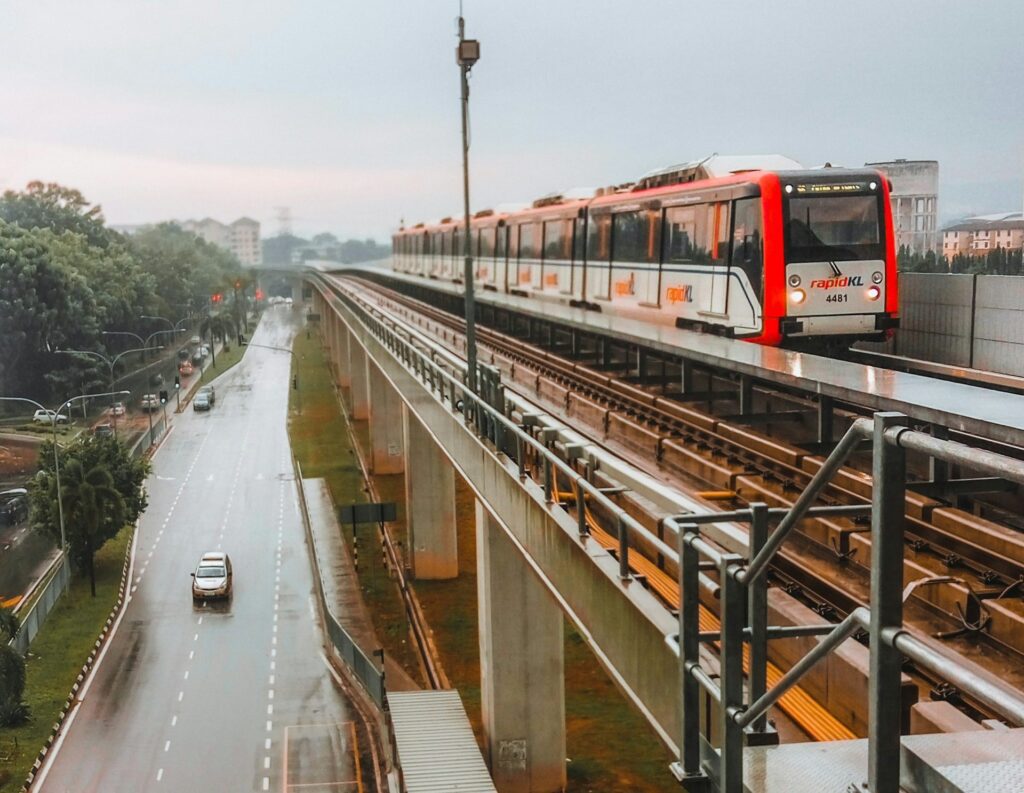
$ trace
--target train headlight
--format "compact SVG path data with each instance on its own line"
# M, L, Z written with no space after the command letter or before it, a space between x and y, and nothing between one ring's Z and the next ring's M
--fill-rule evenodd
M873 284L881 284L883 278L883 274L878 271L874 271L871 276L871 280Z
M881 295L881 289L877 286L872 286L868 288L866 295L869 300L874 301L878 300Z
M791 287L795 288L801 286L801 279L799 275L794 274L789 276L788 283Z
M791 185L786 185L784 189L787 194L791 194L793 191L793 186Z
M790 292L790 301L795 305L799 305L803 303L806 299L806 294L804 290L800 289L795 289Z
M877 183L873 181L869 183L869 188L874 191L877 187Z

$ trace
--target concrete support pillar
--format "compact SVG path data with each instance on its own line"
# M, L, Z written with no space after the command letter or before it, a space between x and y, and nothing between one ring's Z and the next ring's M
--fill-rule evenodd
M350 334L347 328L339 317L336 322L338 343L338 350L337 355L338 365L337 369L338 373L338 385L343 388L349 388L352 384L352 379L351 372L348 366L349 356Z
M408 531L407 547L413 577L417 579L450 579L458 576L457 536L454 468L418 418L402 405L403 440L406 456L405 477L406 519Z
M371 451L370 462L372 471L376 474L390 474L401 473L404 467L402 418L403 412L403 402L397 392L375 363L366 359L366 373L369 390L369 430Z
M499 793L551 793L564 790L566 783L566 764L563 619L561 611L509 537L478 501L476 519L482 715L486 749L492 776Z
M367 381L366 351L357 343L350 343L349 350L348 371L351 378L351 388L352 418L356 420L364 420L369 418L369 385Z

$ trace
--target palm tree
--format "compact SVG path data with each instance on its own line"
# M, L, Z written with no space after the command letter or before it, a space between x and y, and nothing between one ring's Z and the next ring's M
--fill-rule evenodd
M25 669L24 660L10 644L20 631L20 623L17 616L9 609L0 609L0 726L14 726L24 722L28 716L28 708L22 700L25 684Z
M215 354L215 345L216 337L220 336L221 340L226 343L227 335L234 333L235 324L231 316L225 312L218 312L220 313L211 314L204 318L200 326L200 333L205 337L208 333L210 337L210 346L213 357L213 364L216 365Z
M67 461L62 472L61 494L68 534L68 541L79 565L85 566L89 573L92 597L96 596L94 554L108 537L113 535L123 524L125 509L124 499L116 488L110 471L103 464L97 464L87 471L79 460L72 458ZM57 496L54 483L52 494L55 500Z

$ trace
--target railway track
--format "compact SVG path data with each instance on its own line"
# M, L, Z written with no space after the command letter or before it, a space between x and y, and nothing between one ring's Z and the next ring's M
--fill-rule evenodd
M733 421L703 412L668 395L637 386L626 379L524 344L515 338L488 328L477 328L481 356L538 399L556 406L566 419L585 423L603 439L656 463L663 474L727 491L731 507L759 500L775 506L789 506L820 464L822 457ZM949 633L957 649L977 659L982 646L983 665L1004 676L1020 665L1020 653L1024 651L1024 609L1003 608L996 621L990 600L1019 605L1020 585L1024 571L1024 542L1016 532L933 499L911 494L907 502L907 580L942 577L946 582L921 588L907 610L908 622L929 633ZM859 520L839 519L804 521L801 541L782 556L774 572L775 583L799 597L825 618L834 618L865 602L867 569L858 562L870 559L868 526ZM361 283L381 302L458 351L463 343L461 319L376 284ZM870 503L870 477L862 471L846 468L827 490L822 501L829 504ZM674 573L640 557L643 576L670 608L679 607ZM922 691L939 691L948 698L941 681L918 678ZM772 394L761 394L771 407Z

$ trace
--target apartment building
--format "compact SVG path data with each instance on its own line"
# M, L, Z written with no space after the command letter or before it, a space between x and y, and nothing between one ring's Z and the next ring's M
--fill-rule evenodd
M1014 212L972 217L947 227L943 231L942 253L948 258L958 254L981 256L992 250L1000 248L1018 250L1024 248L1024 213Z
M897 248L904 247L919 253L937 249L939 242L938 219L938 184L939 166L937 161L896 159L892 161L865 163L866 167L876 168L885 174L892 182L891 201Z
M183 230L193 233L210 243L231 251L243 265L255 266L262 263L262 250L260 236L260 223L250 218L242 217L229 224L225 224L208 217L198 221L188 219L179 224Z

